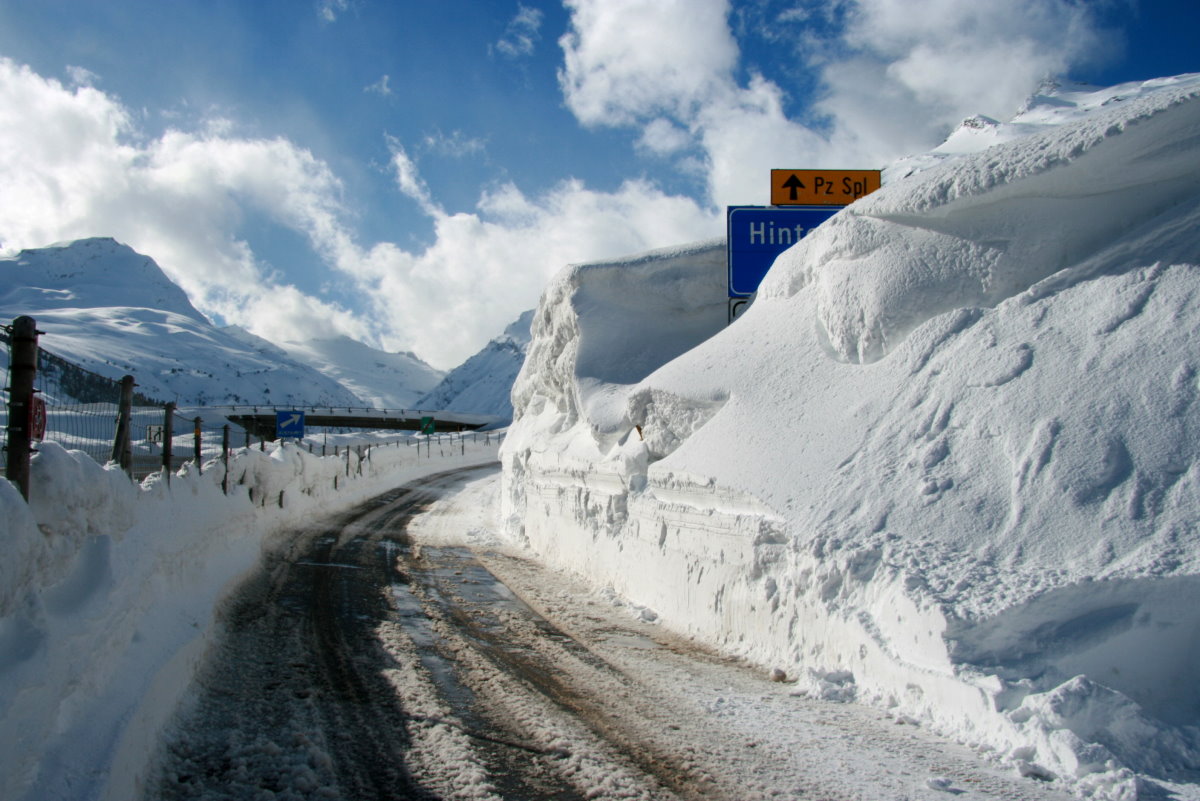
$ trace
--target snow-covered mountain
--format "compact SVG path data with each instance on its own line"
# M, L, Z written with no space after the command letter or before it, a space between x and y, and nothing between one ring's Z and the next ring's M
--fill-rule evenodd
M415 403L420 408L494 415L511 421L513 410L510 397L513 384L524 360L530 339L530 329L534 312L530 310L524 313L499 336L493 339L481 350L458 367L447 373L440 383Z
M972 117L941 148L890 167L884 187L846 208L777 259L748 312L724 328L724 271L718 248L699 246L565 269L547 287L535 317L528 355L513 391L515 420L504 446L503 519L508 536L551 563L646 607L649 619L789 677L802 693L874 704L967 742L1018 771L1094 799L1196 798L1200 761L1200 300L1200 74L1103 89L1045 85L1010 123Z
M416 408L441 409L446 407L423 405L419 399L437 385L445 374L429 365L411 352L389 352L378 350L345 336L330 338L283 342L282 347L294 360L309 365L347 388L374 408L397 409Z
M364 406L364 402L342 385L264 341L217 328L193 307L181 289L170 281L154 261L109 238L93 238L21 252L14 257L0 258L0 318L8 321L23 314L36 318L43 348L92 371L116 379L131 373L144 395L189 404L298 404Z

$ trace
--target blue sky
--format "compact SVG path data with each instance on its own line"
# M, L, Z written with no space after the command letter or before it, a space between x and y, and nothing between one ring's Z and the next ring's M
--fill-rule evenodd
M0 0L0 172L9 183L0 197L0 248L9 251L83 236L112 235L156 259L208 316L279 341L343 333L390 350L411 350L442 369L458 364L535 302L546 279L563 265L721 235L725 204L766 202L769 168L808 166L875 167L934 146L962 118L978 113L1007 119L1043 75L1060 75L1104 85L1200 70L1193 40L1200 15L1194 3L1048 0L826 0L569 0L562 2L359 0Z

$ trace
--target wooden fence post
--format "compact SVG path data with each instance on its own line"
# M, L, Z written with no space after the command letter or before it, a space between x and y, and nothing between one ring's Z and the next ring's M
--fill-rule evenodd
M176 406L175 402L168 402L164 408L163 447L163 456L162 467L166 482L169 487L172 468L173 423Z
M15 318L12 325L8 422L7 429L6 478L14 482L24 498L28 501L30 478L30 458L32 451L32 414L34 394L34 384L38 360L38 333L35 320L27 315Z
M198 416L193 419L194 426L193 433L193 444L194 460L196 464L198 472L202 475L202 418Z
M223 427L222 448L222 460L224 467L224 475L222 483L223 494L228 495L229 467L230 437L230 425L226 423Z
M116 462L132 479L131 417L131 410L135 384L133 375L125 375L120 382L121 386L116 429L110 460Z

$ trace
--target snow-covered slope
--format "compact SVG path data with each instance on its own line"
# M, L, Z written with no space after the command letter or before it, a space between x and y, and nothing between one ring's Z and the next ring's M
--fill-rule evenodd
M292 359L310 366L344 386L373 407L385 409L426 408L442 408L419 405L418 400L441 380L444 373L432 367L411 352L392 353L378 350L344 336L337 337L284 342L282 346Z
M940 153L892 168L886 187L839 214L777 260L753 307L725 331L706 339L696 321L723 275L701 254L665 261L663 254L566 269L548 287L535 318L528 358L514 390L515 423L504 449L504 514L509 534L555 563L618 591L670 626L785 673L806 692L878 704L952 734L1024 772L1099 798L1170 797L1200 769L1200 379L1200 75L1109 89L1046 88L991 145L961 130ZM647 352L675 325L678 359Z
M135 376L140 392L148 396L190 404L262 404L365 405L351 391L260 339L234 335L211 325L151 259L109 238L95 238L30 250L0 260L0 318L9 321L19 315L33 316L44 335L40 343L45 349L97 373L116 379L127 373Z
M436 387L416 402L418 408L494 415L506 421L512 419L511 389L524 360L530 339L530 328L534 311L530 310L524 313L499 336L491 340L484 348L447 374Z

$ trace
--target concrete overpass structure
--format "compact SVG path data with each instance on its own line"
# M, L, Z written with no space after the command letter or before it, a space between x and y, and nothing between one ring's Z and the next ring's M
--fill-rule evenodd
M265 406L200 407L179 408L176 413L187 419L199 416L207 422L215 422L218 416L244 428L255 438L273 441L276 437L276 421L278 412L304 412L306 428L353 428L373 430L391 430L420 431L423 418L432 418L435 432L455 432L475 430L502 422L501 418L493 416L433 410L403 409L397 410L339 407Z

